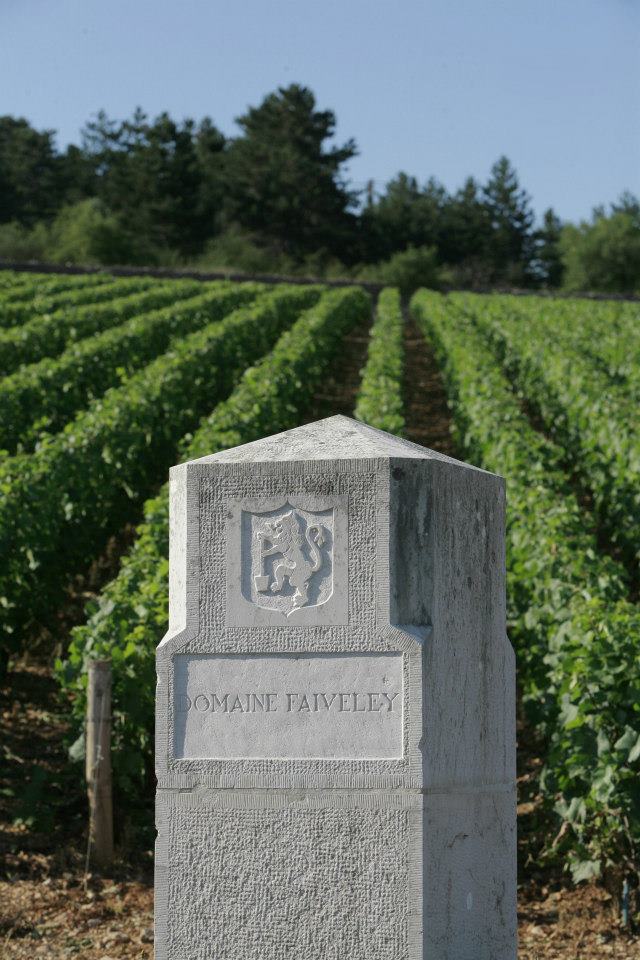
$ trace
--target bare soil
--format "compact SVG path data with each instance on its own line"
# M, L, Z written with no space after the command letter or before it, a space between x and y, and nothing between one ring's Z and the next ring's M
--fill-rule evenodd
M153 957L153 918L152 851L138 848L116 818L120 856L108 874L86 873L86 801L81 786L82 770L69 763L64 742L67 731L65 712L48 662L15 663L0 693L0 960L80 957L84 960L136 960ZM604 957L640 960L640 939L634 931L620 930L618 905L606 890L593 886L570 887L556 865L541 869L534 862L548 828L535 790L536 772L541 763L538 746L522 725L519 730L519 902L520 960L599 960ZM432 352L413 324L406 324L407 372L405 392L409 439L455 456L443 384ZM361 368L366 360L367 324L346 339L334 371L315 398L309 420L336 413L352 413Z
M451 432L451 421L441 374L431 348L425 341L415 321L405 313L405 366L404 389L405 417L406 424L405 435L408 440L430 448L448 456L456 457L456 452Z
M69 763L64 743L68 731L63 704L49 666L24 662L13 666L5 686L0 688L0 958L26 960L33 957L62 958L77 956L89 960L122 957L152 957L152 851L137 851L118 861L108 877L86 874L86 830L87 804L81 788L82 769Z
M356 399L360 381L360 372L366 362L369 334L372 318L370 317L356 325L349 334L344 337L330 372L315 393L310 406L305 415L305 422L311 422L334 415L353 416Z

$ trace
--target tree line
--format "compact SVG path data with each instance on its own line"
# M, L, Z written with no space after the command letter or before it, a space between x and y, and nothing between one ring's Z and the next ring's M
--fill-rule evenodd
M45 259L78 263L226 267L247 271L342 276L398 283L408 290L417 285L467 287L532 287L632 292L640 287L640 202L628 193L608 209L597 208L589 222L564 225L551 208L537 223L528 194L508 158L499 157L484 184L470 176L459 189L450 193L434 176L423 182L402 171L378 194L371 183L362 193L351 188L344 168L358 152L354 139L335 145L335 113L318 109L312 90L295 83L269 94L237 120L240 135L227 138L210 119L175 121L166 112L152 120L139 108L130 119L113 120L102 111L83 128L80 144L57 150L54 130L37 131L24 118L0 117L0 258Z

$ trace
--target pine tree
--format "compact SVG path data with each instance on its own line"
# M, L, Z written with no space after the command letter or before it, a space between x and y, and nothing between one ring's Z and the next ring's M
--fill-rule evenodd
M151 249L174 250L182 254L189 254L198 250L204 238L206 227L202 206L202 174L195 142L195 125L189 118L179 125L165 112L151 122L139 108L130 120L119 122L110 120L103 111L83 131L84 150L93 160L97 181L97 195L107 208L116 214L125 232L137 241L137 245L147 243Z
M525 284L531 281L534 250L533 226L534 218L528 194L520 186L517 174L506 156L501 156L492 168L490 178L483 190L483 199L489 214L491 226L491 241L488 253L492 282Z
M366 206L361 218L363 231L366 238L369 259L375 261L386 260L395 253L403 251L410 247L438 246L442 227L442 211L447 199L446 189L432 177L422 189L415 177L400 171L386 186L384 194L374 203Z
M464 184L450 199L444 211L443 235L441 241L441 258L443 262L454 266L465 264L465 273L474 286L486 282L486 269L484 265L491 236L491 227L489 215L481 196L481 190L474 178L468 177Z
M536 249L535 264L540 283L545 287L556 288L561 286L564 270L561 254L560 239L562 232L562 222L550 207L544 213L542 226L535 234Z
M59 205L58 194L58 168L53 131L38 132L24 119L1 115L0 120L0 223L13 221L29 227L34 225L38 220L47 219L54 215Z
M350 213L357 196L348 190L342 177L342 166L357 154L355 143L351 139L343 145L325 149L325 141L333 136L336 122L333 111L317 111L314 95L308 88L293 84L267 96L258 107L252 107L237 120L243 134L232 142L227 154L226 181L229 218L256 235L275 251L299 260L323 248L349 260L356 229L356 218Z

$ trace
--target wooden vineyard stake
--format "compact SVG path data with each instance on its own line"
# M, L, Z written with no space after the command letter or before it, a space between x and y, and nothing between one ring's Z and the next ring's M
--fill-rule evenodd
M86 737L86 771L90 816L87 862L93 861L100 867L108 866L113 858L113 821L110 742L111 730L111 664L109 660L94 660L89 662Z

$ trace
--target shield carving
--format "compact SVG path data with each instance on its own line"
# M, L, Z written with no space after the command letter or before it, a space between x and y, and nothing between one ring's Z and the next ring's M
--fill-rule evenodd
M242 562L243 580L242 589L245 599L259 607L290 616L298 611L323 604L331 597L333 591L334 509L314 510L303 509L288 502L275 509L260 511L242 510Z

